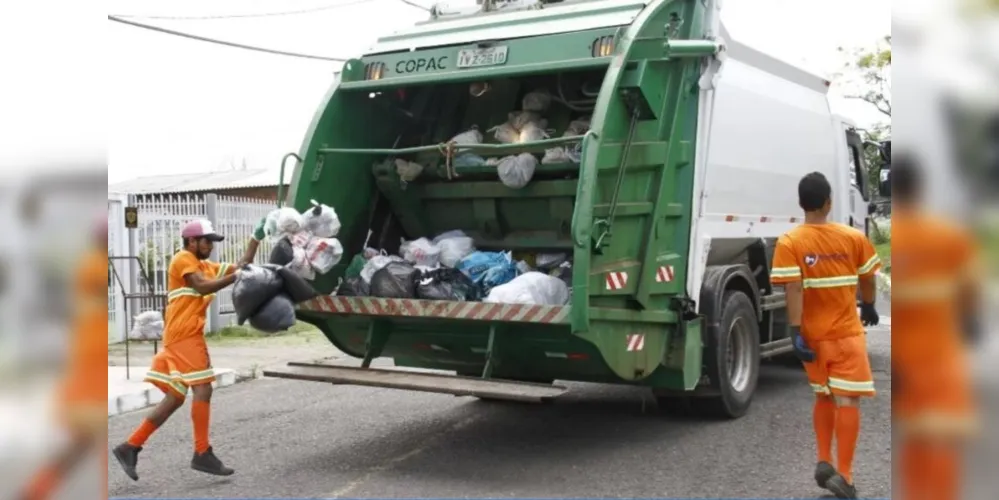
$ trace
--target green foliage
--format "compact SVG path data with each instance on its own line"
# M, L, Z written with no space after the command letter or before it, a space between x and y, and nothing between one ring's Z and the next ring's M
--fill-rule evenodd
M891 39L890 34L872 49L858 49L848 50L841 48L840 52L845 54L850 59L837 81L846 90L846 97L865 101L874 107L890 120L891 116L891 58L892 54Z
M183 248L182 240L178 237L166 242L166 244L161 240L147 240L143 248L138 252L137 256L140 260L145 272L151 273L158 269L162 270L167 268L172 257Z

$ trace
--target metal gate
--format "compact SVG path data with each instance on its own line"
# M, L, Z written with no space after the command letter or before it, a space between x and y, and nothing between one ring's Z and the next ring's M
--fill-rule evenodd
M124 211L126 196L108 194L108 250L109 256L128 256L128 249L127 232L124 226ZM108 339L109 344L125 341L125 330L127 323L124 313L124 306L123 291L114 278L110 276L110 266L109 269L108 292L108 326L109 330ZM119 260L115 265L121 265Z

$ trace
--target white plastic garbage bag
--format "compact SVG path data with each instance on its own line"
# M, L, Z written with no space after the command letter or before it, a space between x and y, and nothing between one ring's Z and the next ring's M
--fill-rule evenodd
M408 161L401 159L396 159L395 161L397 174L403 182L411 182L417 179L423 171L424 167L417 163Z
M441 249L426 238L422 238L409 242L404 241L400 248L400 252L404 260L418 266L431 267L431 268L439 266L440 261Z
M314 203L314 208L307 210L303 215L303 225L305 230L320 238L335 238L338 234L341 227L341 223L334 209L331 207Z
M162 314L158 311L148 311L135 316L133 327L128 336L130 340L161 340L165 324Z
M473 126L470 130L457 135L450 140L459 145L475 145L483 143L483 134L479 131L477 127Z
M306 248L307 257L311 266L318 274L323 275L327 273L341 261L344 251L341 243L336 238L313 238Z
M315 271L309 261L307 252L304 248L296 246L293 250L294 257L291 263L287 264L286 268L301 277L307 280L313 280L317 277Z
M538 164L538 160L531 154L525 153L515 156L510 156L503 158L497 168L499 177L502 183L506 186L513 189L521 189L528 185L532 179Z
M511 112L508 116L508 124L519 133L528 123L534 123L543 129L548 126L548 122L537 113L526 111L519 112Z
M440 263L444 266L450 268L455 268L460 261L475 251L474 240L469 237L462 236L460 237L454 237L441 240L438 244L440 251Z
M466 237L466 235L463 231L459 230L452 230L443 233L434 238L433 243L439 245L442 240L453 238L457 238Z
M277 219L276 221L278 234L285 235L297 234L303 230L303 216L293 208L286 207L278 210Z
M487 131L494 134L495 139L502 144L511 144L516 143L519 139L519 131L509 122L501 124Z
M378 255L369 259L362 270L361 276L365 283L370 284L372 278L375 273L385 267L390 263L395 262L404 262L403 258L396 256Z
M529 272L518 277L506 284L498 286L492 289L484 302L489 303L516 304L559 306L566 305L570 299L569 289L565 282L555 277L536 272Z
M548 110L552 101L551 93L545 89L540 89L528 93L523 100L522 105L522 109L525 111L542 113Z
M487 160L486 163L487 166L496 167L498 167L502 161L502 158L492 157Z
M521 129L518 140L519 143L526 143L540 141L549 138L549 136L537 122L529 122Z
M566 148L564 147L558 147L547 149L541 163L547 165L569 163L572 161Z

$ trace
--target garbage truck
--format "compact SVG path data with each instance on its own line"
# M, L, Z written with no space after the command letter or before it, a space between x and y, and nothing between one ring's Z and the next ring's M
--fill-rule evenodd
M381 38L363 56L347 61L316 113L302 145L287 199L295 209L306 210L314 200L336 208L343 225L339 235L348 257L370 247L396 252L401 242L458 229L473 238L477 249L508 252L564 252L572 257L570 300L564 306L338 296L334 293L348 266L348 258L313 283L321 296L298 306L298 319L316 326L339 350L360 360L356 367L296 362L264 374L271 377L522 402L548 402L569 391L567 381L644 387L665 406L680 402L706 416L734 419L746 415L756 390L762 361L791 353L784 294L769 283L775 239L803 221L796 188L801 177L813 171L824 173L834 187L833 219L863 231L871 209L863 142L854 124L833 114L827 97L831 82L734 40L721 21L718 0L589 0L477 2L477 9L437 9L430 20ZM489 131L508 120L540 88L550 97L544 136L505 142ZM525 154L537 157L559 147L571 152L563 161L538 162L528 184L512 188L499 180L496 160ZM451 140L470 129L483 133L479 144ZM397 168L398 159L423 166L417 174ZM569 126L583 116L589 124L584 133Z

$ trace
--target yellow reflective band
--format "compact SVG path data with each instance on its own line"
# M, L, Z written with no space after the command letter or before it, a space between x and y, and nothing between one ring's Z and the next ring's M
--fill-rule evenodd
M227 272L231 266L228 264L221 264L218 272L217 277L220 278L225 277Z
M882 263L879 256L875 255L863 266L859 269L858 274L863 275L869 274L871 272L879 265Z
M215 373L213 369L210 369L193 373L180 375L183 380L188 383L195 382L211 378L215 376Z
M921 302L928 301L949 300L953 299L958 295L959 289L958 281L954 279L938 279L936 280L923 280L912 282L903 281L903 285L898 289L894 290L892 299L904 302Z
M810 384L813 390L816 394L821 394L828 395L832 394L829 388L823 385L814 384Z
M794 267L776 268L776 267L772 269L771 274L773 277L782 278L786 278L801 277L801 271L799 267Z
M855 286L859 284L859 277L855 275L853 276L846 276L826 278L815 278L803 280L803 288L833 288Z
M186 395L188 390L186 386L177 382L172 378L166 375L156 372L148 371L145 378L148 381L157 381L169 386L181 394Z
M832 389L836 389L853 392L866 392L871 393L875 392L875 385L873 381L865 382L853 382L830 377L828 385Z

